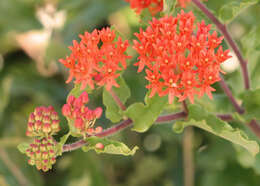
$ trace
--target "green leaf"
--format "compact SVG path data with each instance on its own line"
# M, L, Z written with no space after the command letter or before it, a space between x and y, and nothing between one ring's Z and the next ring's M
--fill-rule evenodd
M79 84L75 84L74 88L71 90L67 98L71 95L75 96L76 98L80 96L82 93L82 92L86 91L88 94L92 93L92 89L88 86L84 89L82 91L80 87L82 86Z
M122 112L120 112L121 110L117 104L114 100L110 93L105 89L104 88L103 95L103 102L106 107L106 112L105 110L106 116L106 117L115 123L119 121L123 118L123 116ZM130 96L131 94L130 90L126 83L122 77L119 77L117 83L118 83L120 87L118 88L113 87L112 89L122 102L123 103L125 103Z
M226 3L220 8L219 13L219 18L220 18L222 22L226 23L231 21L245 9L252 5L256 4L259 1L257 0L233 0L232 2Z
M87 145L83 146L82 149L84 152L88 152L90 150L94 150L98 153L102 153L115 154L128 156L129 155L134 155L136 151L138 148L136 145L132 150L127 147L124 143L116 141L103 138L99 138L94 136L86 139ZM95 147L97 143L101 143L105 146L104 147L103 149L99 149Z
M253 90L249 90L242 93L241 98L242 98L244 107L246 111L246 117L250 120L254 118L259 120L260 118L260 87L259 89Z
M68 133L63 136L60 138L60 142L56 145L56 154L59 156L63 155L62 154L63 146L66 142L68 138L71 134L69 131Z
M243 53L248 62L248 68L250 76L251 82L251 88L253 89L259 87L260 82L260 78L259 74L260 70L260 62L259 64L260 56L260 52L259 48L260 44L260 26L254 26L249 32L242 37L241 42L243 50Z
M165 14L170 15L174 12L175 7L177 3L177 0L164 0L163 5L163 11Z
M251 154L255 156L259 151L259 146L256 141L249 140L245 133L241 130L232 128L227 122L223 121L218 118L213 114L209 113L198 105L189 105L188 108L189 110L188 121L182 121L184 122L179 121L174 124L173 129L177 132L181 132L185 127L190 126L195 126L202 129L207 131L227 140L232 142L233 143L241 146L248 150Z
M25 152L26 154L26 150L31 146L27 143L22 143L17 146L17 147L20 152L24 154Z
M149 98L146 94L145 102L146 104L145 105L142 103L135 103L128 107L128 108L125 112L126 116L127 116L133 120L134 124L132 130L139 132L144 132L148 130L156 120L157 118L164 108L168 101L167 96L163 97L158 97L160 96L156 95L151 98Z

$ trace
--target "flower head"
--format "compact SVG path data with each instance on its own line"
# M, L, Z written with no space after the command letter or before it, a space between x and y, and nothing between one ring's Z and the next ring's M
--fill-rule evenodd
M52 135L58 132L60 129L59 123L60 121L57 113L52 106L46 107L42 106L35 108L35 109L33 113L31 113L28 120L27 129L26 135L32 137L36 136L41 137L45 136L46 137L50 135Z
M49 137L40 139L35 138L33 144L32 142L27 150L26 148L26 155L30 158L28 161L29 164L33 166L34 164L38 170L42 170L45 172L51 169L53 164L56 162L55 143L52 137L50 135Z
M79 43L74 40L73 42L73 46L70 46L71 54L65 59L60 59L60 62L66 67L70 69L70 74L67 83L71 81L75 77L75 83L77 84L81 83L81 89L84 89L87 85L94 90L95 85L100 86L105 86L107 90L111 90L112 86L119 87L115 79L119 76L122 70L126 69L126 59L131 58L125 54L125 52L128 46L128 41L123 41L119 36L116 42L115 39L116 36L114 31L109 28L105 28L99 31L95 30L91 33L87 32L86 31L84 35L80 35L81 40Z
M160 19L153 18L149 25L144 32L141 28L139 33L135 34L140 41L134 41L134 49L139 53L138 62L134 65L138 66L138 72L141 72L145 67L146 77L145 77L150 83L145 87L151 90L150 97L157 93L160 96L168 95L169 103L173 102L174 97L178 97L180 102L188 98L193 104L194 95L202 96L205 92L212 99L211 91L215 91L210 85L220 80L219 73L221 70L219 65L231 56L228 55L229 50L223 51L222 45L219 47L223 39L223 36L218 37L216 32L210 33L210 29L211 25L206 25L204 21L196 25L194 24L195 18L192 12L186 13L183 11L175 17L167 16Z
M130 3L130 7L135 10L137 14L140 14L143 9L148 8L151 14L154 15L163 10L163 0L124 0Z
M95 108L97 109L92 110L85 106L88 102L88 93L84 92L77 98L76 98L72 95L69 96L66 104L63 106L62 111L63 115L67 117L71 120L72 120L75 128L76 128L77 132L83 135L84 136L87 134L98 133L102 131L102 127L98 127L95 129L93 129L96 119L100 118L102 114L102 108L100 107Z

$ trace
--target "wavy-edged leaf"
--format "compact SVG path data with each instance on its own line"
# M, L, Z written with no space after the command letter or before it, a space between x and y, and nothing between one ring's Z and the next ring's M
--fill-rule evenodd
M25 152L26 154L26 150L30 147L29 143L24 143L26 142L19 144L17 147L20 152L24 154Z
M239 129L235 129L228 124L227 122L223 121L218 118L213 114L209 113L198 105L189 105L188 108L189 110L188 121L179 121L174 124L173 129L177 132L182 132L185 127L190 126L195 126L202 129L214 134L227 140L232 142L233 143L241 146L248 150L251 154L255 156L259 151L259 146L257 142L252 140L249 140L247 136L243 131Z
M104 138L99 138L94 136L86 139L87 144L86 145L82 147L82 149L84 152L88 152L90 150L94 150L98 153L104 153L122 155L128 156L130 155L134 155L136 151L138 148L136 145L132 150L123 143L121 142L108 139ZM104 145L104 149L96 148L96 144L99 144L97 143L101 143Z
M145 99L146 104L145 105L142 103L135 103L128 107L128 108L125 112L126 116L127 116L133 120L134 125L132 129L133 130L139 132L144 132L148 130L156 120L157 118L164 108L168 101L167 96L163 97L158 97L160 96L156 95L151 98L150 99L147 95Z
M252 5L258 3L258 0L233 0L233 1L226 3L220 8L219 13L219 18L220 18L222 22L226 23L231 21L245 9Z
M106 112L105 110L106 117L110 120L115 123L119 121L123 118L123 116L122 112L120 112L121 110L113 98L108 91L104 89L103 94L103 102L106 107ZM114 87L112 88L115 93L124 104L130 96L131 94L130 90L126 83L122 77L120 77L117 79L117 83L118 83L120 87L116 88Z

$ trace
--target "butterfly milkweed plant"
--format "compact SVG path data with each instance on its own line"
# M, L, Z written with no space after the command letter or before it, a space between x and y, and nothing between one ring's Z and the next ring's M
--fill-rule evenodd
M72 174L85 175L85 180L70 182L71 185L117 185L183 185L187 186L202 185L256 185L260 184L260 157L259 153L260 131L260 68L259 61L260 41L259 4L258 0L207 1L197 0L115 0L111 1L99 0L86 2L58 1L53 4L55 8L67 11L65 26L45 25L50 43L45 51L46 56L53 55L39 60L24 47L25 52L41 66L48 65L47 62L57 58L56 66L63 76L56 77L62 82L51 92L51 84L48 77L45 82L47 93L41 93L43 89L36 86L34 94L40 94L32 107L27 107L28 119L23 121L23 135L27 137L17 147L23 155L23 164L37 175L37 170L43 175L55 174L55 169L61 169L65 175L70 175L67 167L72 166L78 170ZM55 94L57 101L40 101L48 94ZM68 89L61 91L60 84L63 84ZM96 172L102 169L104 173L100 175ZM224 178L226 174L231 174L228 180ZM118 181L123 174L129 175ZM87 166L92 171L85 171ZM83 11L85 5L89 8ZM79 156L79 151L85 151ZM130 162L127 168L123 166ZM44 70L49 72L51 67ZM41 16L38 10L37 17ZM118 155L129 156L124 158ZM22 43L18 38L18 44ZM105 163L101 162L110 159Z

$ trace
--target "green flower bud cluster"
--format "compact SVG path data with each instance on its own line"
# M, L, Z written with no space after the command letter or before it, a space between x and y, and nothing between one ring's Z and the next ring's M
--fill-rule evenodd
M28 161L29 164L33 166L35 165L38 170L42 170L45 172L51 169L53 164L56 162L55 143L54 139L50 136L49 137L40 139L35 138L33 143L31 143L29 148L27 149L26 150L26 155L30 158Z

